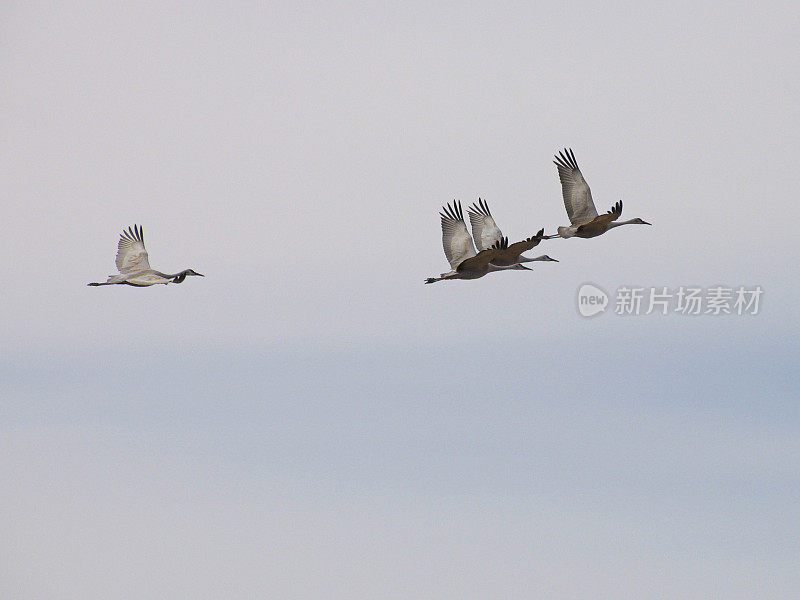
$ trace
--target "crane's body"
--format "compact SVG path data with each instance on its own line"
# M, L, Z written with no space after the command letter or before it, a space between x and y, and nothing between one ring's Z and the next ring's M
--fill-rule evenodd
M527 262L540 261L557 261L546 255L533 258L525 256L521 253L534 248L545 238L543 228L535 235L519 242L508 245L508 238L504 237L491 214L488 204L485 200L479 198L478 202L469 207L468 211L473 237L477 246L481 250L496 248L501 251L490 261L492 266L513 267Z
M148 254L144 245L142 226L134 225L121 233L117 251L116 262L119 274L109 276L106 282L99 283L95 282L87 284L91 286L97 286L121 284L137 287L146 287L159 284L182 283L187 276L204 276L191 269L186 269L174 274L168 274L155 270L150 267Z
M592 197L590 188L583 177L572 150L566 149L555 156L554 164L556 164L562 188L562 195L566 211L571 223L569 226L558 226L557 234L544 237L548 239L557 237L568 238L572 237L589 238L598 236L615 227L628 224L651 224L637 217L626 221L618 221L622 211L622 201L618 201L606 214L598 215Z
M443 248L452 270L437 277L432 277L425 280L425 284L450 279L477 279L489 273L504 270L531 270L520 263L541 260L555 260L546 256L531 258L520 256L523 251L536 245L542 238L543 231L532 238L509 246L493 219L485 202L479 199L479 204L469 209L470 218L475 244L466 226L460 202L454 201L452 207L448 204L440 215L441 219ZM475 247L477 243L479 252Z

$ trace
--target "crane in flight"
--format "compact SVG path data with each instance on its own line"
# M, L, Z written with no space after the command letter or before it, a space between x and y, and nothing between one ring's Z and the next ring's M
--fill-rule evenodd
M507 237L504 237L491 214L488 203L480 197L477 202L467 208L474 240L478 250L484 250L492 247L502 241L502 248L498 246L501 251L496 257L491 260L491 265L508 267L527 262L540 261L558 261L546 255L542 255L534 258L526 257L522 253L538 245L542 239L546 239L543 228L536 235L519 242L509 245Z
M430 277L425 280L426 284L449 279L476 279L482 277L490 272L512 269L531 270L518 262L507 265L492 264L494 259L508 259L509 246L506 238L499 238L489 247L483 247L483 241L479 242L482 251L477 251L464 220L463 212L460 202L454 201L452 206L448 203L441 213L442 241L445 254L451 266L451 271L442 274L438 277Z
M184 281L187 276L204 276L191 269L186 269L174 274L168 274L152 269L149 264L148 255L144 245L142 226L134 225L121 233L116 258L116 265L119 271L119 275L110 275L106 282L100 283L94 282L87 285L96 286L120 284L143 287L159 284L180 283Z
M606 214L598 215L592 197L590 188L583 177L572 150L567 148L559 152L554 161L557 168L562 188L562 195L567 214L570 220L570 225L557 228L557 234L546 236L546 239L558 237L567 238L574 237L589 238L598 236L615 227L628 224L637 224L652 225L640 218L636 218L625 221L618 221L622 211L622 200L618 201Z

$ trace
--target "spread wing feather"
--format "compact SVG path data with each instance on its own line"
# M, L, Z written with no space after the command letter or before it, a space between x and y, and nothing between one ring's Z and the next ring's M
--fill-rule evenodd
M597 217L589 223L587 223L578 228L579 231L583 231L590 229L598 228L607 226L610 223L617 220L621 216L622 210L622 201L618 201L609 211Z
M598 216L592 197L590 188L583 177L572 150L568 148L556 155L554 162L557 167L562 189L562 194L567 214L572 225L581 225L591 221Z
M142 270L150 269L148 254L144 245L142 226L134 225L121 233L116 258L116 265L120 273L126 274Z
M459 201L453 201L452 208L449 202L441 211L442 242L445 254L452 269L456 269L464 260L474 257L477 253L463 217L463 211Z
M544 237L544 229L541 229L536 235L515 243L509 245L507 251L507 255L514 258L515 260L519 258L520 255L538 245Z
M502 238L502 233L491 214L488 205L485 200L479 198L478 203L474 203L468 208L468 212L473 236L476 246L479 251L486 250Z
M464 260L456 269L459 272L469 272L484 273L488 270L488 266L491 261L498 256L501 251L498 247L492 247L478 253L474 256ZM495 246L501 243L500 241Z

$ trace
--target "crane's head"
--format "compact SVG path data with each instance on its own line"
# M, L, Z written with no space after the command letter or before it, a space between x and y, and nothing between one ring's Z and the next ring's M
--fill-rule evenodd
M558 260L548 256L549 255L542 255L532 259L535 261L544 261L559 262Z
M640 218L634 218L629 221L630 224L636 224L653 225L650 223L645 221Z
M181 272L171 281L174 283L182 283L187 276L199 276L203 277L205 275L198 273L191 269L187 269Z

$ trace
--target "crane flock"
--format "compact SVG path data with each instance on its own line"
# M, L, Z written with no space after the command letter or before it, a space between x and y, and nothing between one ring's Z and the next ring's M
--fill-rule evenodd
M651 224L639 218L622 221L618 220L622 212L622 201L618 201L606 214L598 215L592 197L590 188L583 177L572 150L568 148L559 152L554 161L558 171L565 208L570 222L570 226L559 226L555 235L545 235L542 228L537 234L526 239L509 245L492 216L486 201L480 198L468 210L472 234L467 229L460 202L454 200L452 206L448 203L441 211L442 241L446 257L451 266L451 270L436 277L430 277L425 280L426 284L449 279L477 279L491 272L506 270L532 270L521 263L537 261L558 261L546 255L530 258L521 253L531 249L545 239L578 237L585 238L596 237L617 226L628 224Z
M457 199L443 207L440 213L443 249L451 269L437 277L428 277L425 284L452 279L476 279L492 272L510 270L532 270L523 263L559 261L544 254L533 258L523 254L538 245L541 241L558 237L565 238L577 237L586 238L596 237L615 227L628 224L651 224L639 218L619 222L622 211L622 201L618 201L606 214L598 214L592 198L591 191L580 170L572 150L566 147L554 157L562 189L562 195L570 225L557 227L557 234L546 235L542 228L534 235L512 244L502 233L492 215L487 202L481 198L467 209L470 227L466 224L461 204ZM105 283L92 282L88 286L100 286L120 284L138 287L146 287L158 284L181 283L189 276L204 276L189 268L171 275L151 269L141 226L134 225L121 233L116 257L117 275L110 275Z

